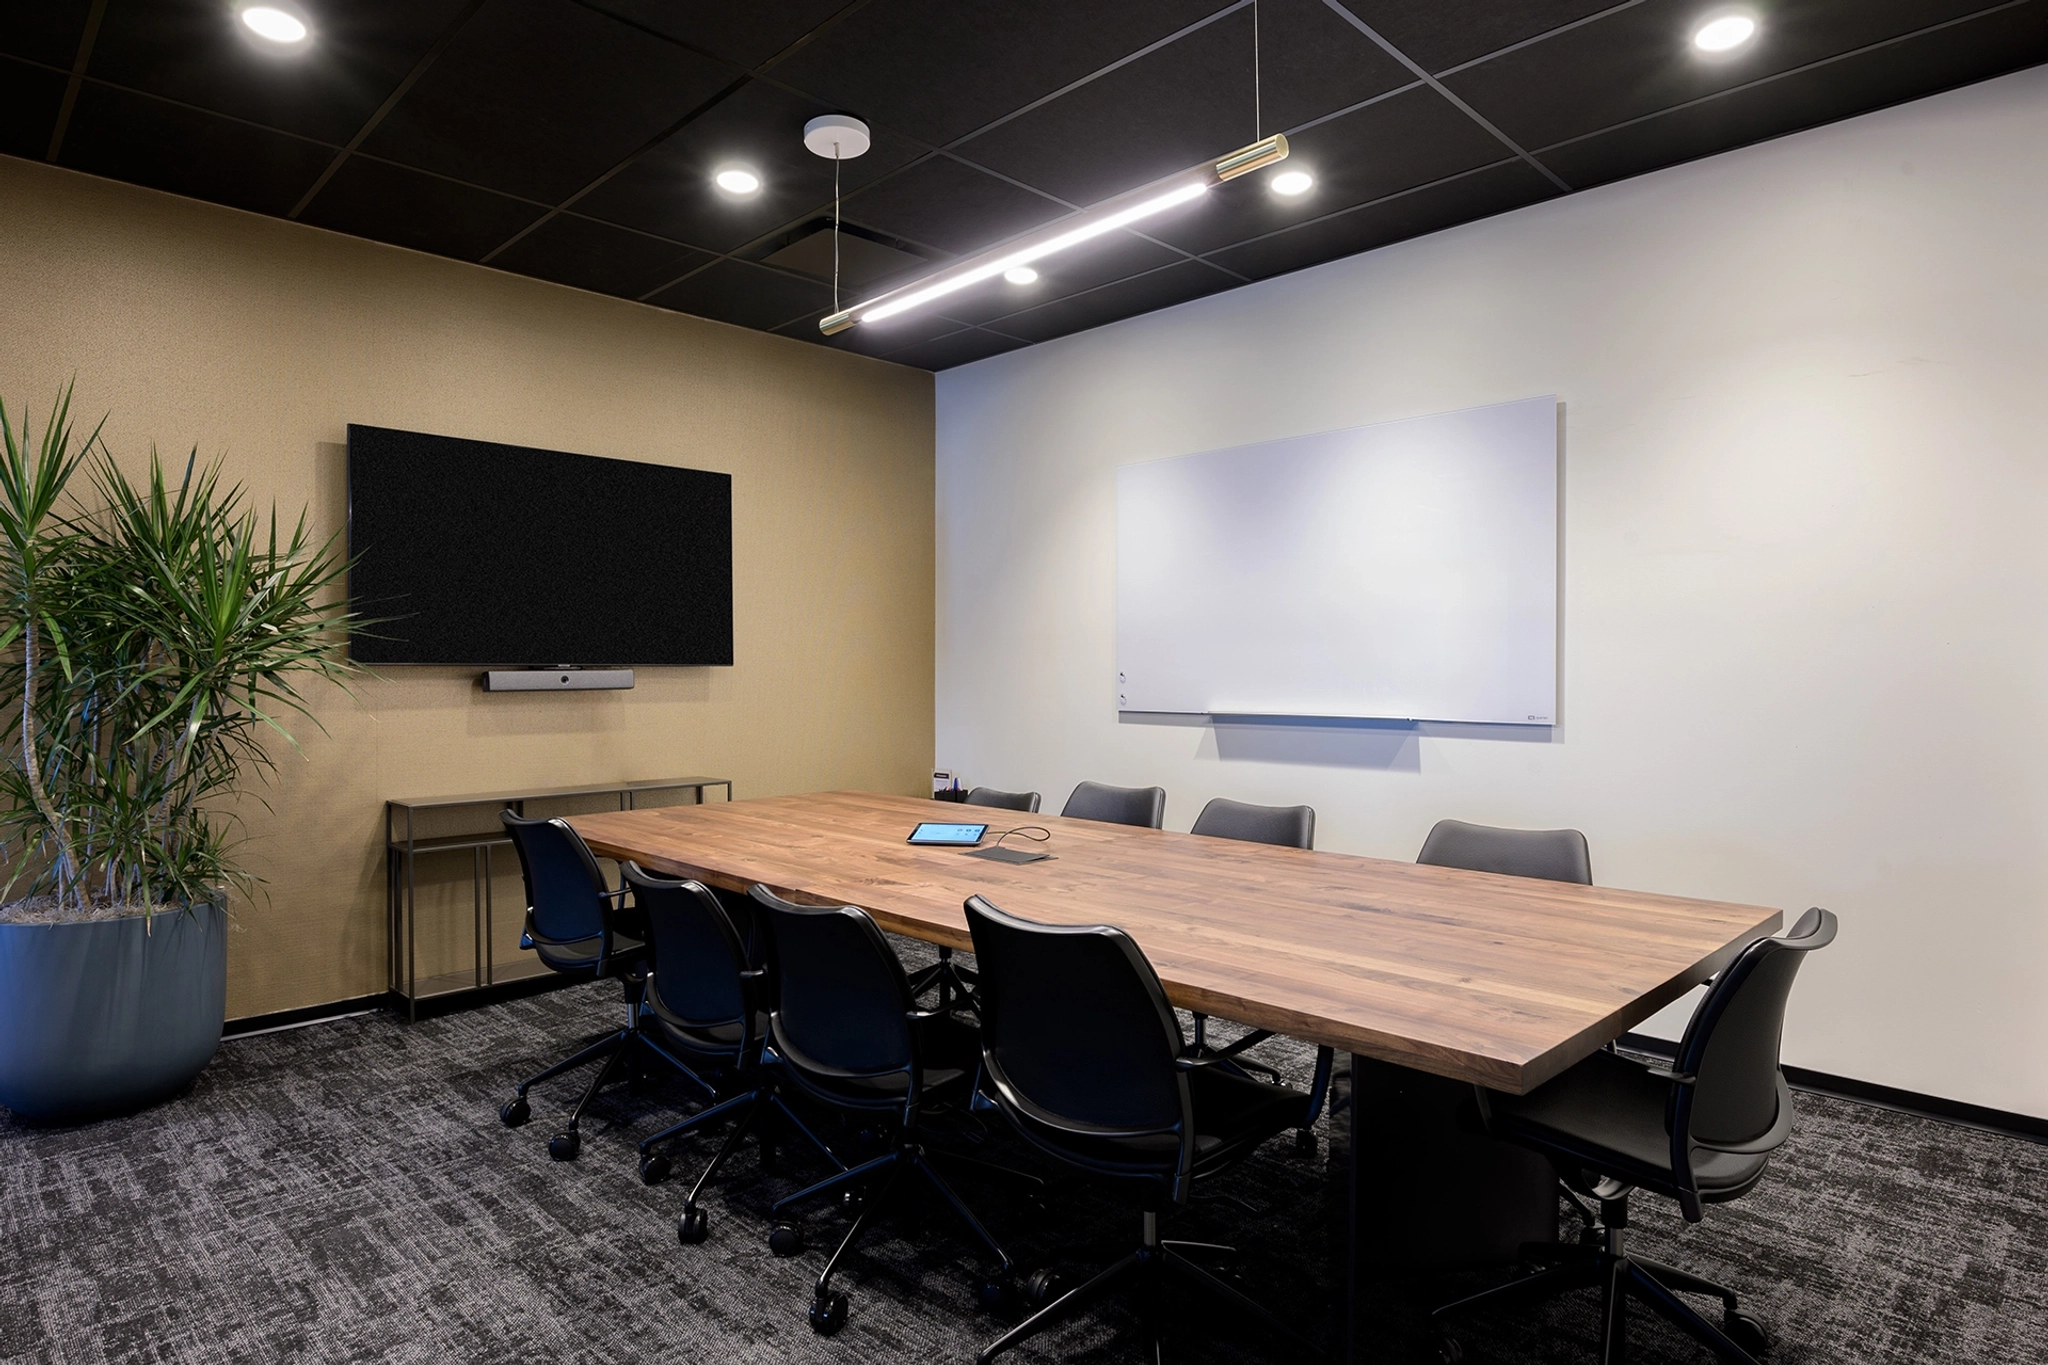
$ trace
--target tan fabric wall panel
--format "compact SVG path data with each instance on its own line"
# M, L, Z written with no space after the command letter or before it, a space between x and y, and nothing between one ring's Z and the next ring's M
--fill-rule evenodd
M88 425L107 413L106 441L125 467L140 469L153 442L168 457L225 452L228 472L264 504L308 505L323 533L345 524L345 425L358 422L729 472L734 476L736 665L728 669L643 669L630 693L485 695L470 669L409 668L362 680L354 701L332 689L315 694L324 733L304 725L304 758L282 751L267 810L249 804L247 860L267 886L239 911L230 947L231 1018L371 994L386 985L381 804L387 797L710 773L733 777L741 797L845 787L914 792L929 767L933 708L933 379L923 372L0 156L0 396L42 420L57 389L76 376L76 408ZM452 917L424 939L423 973L466 965L470 948L468 860L432 875L427 901ZM518 909L516 870L500 865L497 953L512 957Z

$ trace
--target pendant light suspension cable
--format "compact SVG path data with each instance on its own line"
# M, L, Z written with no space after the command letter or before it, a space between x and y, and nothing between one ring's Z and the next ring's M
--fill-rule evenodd
M836 139L833 143L834 188L833 265L833 305L835 312L839 310L840 268L840 232L841 210L840 175L840 144Z
M1260 24L1258 0L1253 0L1254 50L1254 65L1255 143L1263 139L1261 75L1260 46Z

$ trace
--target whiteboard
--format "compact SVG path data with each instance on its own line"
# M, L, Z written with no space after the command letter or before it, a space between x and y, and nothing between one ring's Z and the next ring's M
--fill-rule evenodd
M1119 710L1233 715L1374 718L1526 724L1553 724L1557 668L1557 399L1551 396L1128 465L1116 470L1116 656Z

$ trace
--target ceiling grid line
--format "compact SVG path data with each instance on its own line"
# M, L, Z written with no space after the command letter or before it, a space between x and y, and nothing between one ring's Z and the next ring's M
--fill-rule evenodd
M93 0L81 36L44 159L52 164L57 161L84 79L86 70L109 0Z
M1532 167L1562 191L1571 192L1574 188L1447 87L1338 0L1322 0L1326 7L1350 24Z
M393 110L445 50L459 32L485 4L487 0L470 0L469 4L444 30L352 137L341 149L285 216L291 220L297 220L347 161Z

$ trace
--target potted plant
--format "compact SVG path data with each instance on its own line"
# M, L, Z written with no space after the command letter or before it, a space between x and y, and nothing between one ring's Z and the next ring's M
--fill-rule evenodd
M148 1105L183 1088L215 1054L224 1020L227 894L252 882L235 857L233 801L272 768L271 743L295 743L282 722L308 713L298 682L343 679L353 668L335 649L349 615L336 587L347 566L334 541L314 542L303 515L283 534L274 506L265 527L239 487L221 483L219 461L201 468L194 455L173 484L153 450L145 484L132 483L106 451L98 430L74 443L67 388L37 441L0 406L0 873L0 1106L37 1121L76 1121Z

